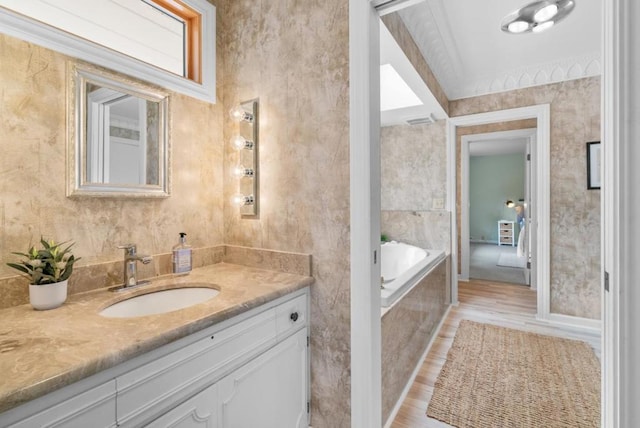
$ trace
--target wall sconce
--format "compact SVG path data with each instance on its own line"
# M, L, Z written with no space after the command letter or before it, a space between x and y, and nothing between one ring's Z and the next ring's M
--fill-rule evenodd
M239 124L239 133L231 139L231 144L237 152L237 162L231 173L238 179L238 193L234 196L232 201L234 205L238 206L242 217L257 218L259 213L259 170L258 143L259 135L258 108L259 100L256 99L244 102L230 110L230 117Z
M513 208L515 205L515 204L512 200L508 200L505 202L505 206L509 208Z

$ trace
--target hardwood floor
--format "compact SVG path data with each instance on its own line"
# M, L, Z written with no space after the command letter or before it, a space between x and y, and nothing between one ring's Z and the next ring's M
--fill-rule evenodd
M426 412L436 379L445 361L460 320L465 319L543 334L582 340L590 344L596 353L600 356L600 334L589 333L569 328L559 328L536 320L536 293L528 288L517 285L474 280L467 282L459 282L459 306L452 307L419 372L411 388L391 426L395 428L434 428L451 427L449 425L427 417Z

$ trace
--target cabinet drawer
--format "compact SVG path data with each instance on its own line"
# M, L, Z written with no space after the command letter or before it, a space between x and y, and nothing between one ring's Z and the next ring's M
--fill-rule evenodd
M283 303L276 308L276 320L278 339L285 337L308 324L308 315L307 294L298 297L287 302Z
M112 380L89 390L33 415L10 426L12 428L31 428L36 427L47 428L62 427L66 428L105 427L116 427L115 415L116 411L116 390L115 381Z
M510 230L500 230L500 236L508 236L508 237L512 236L512 231Z
M223 330L116 378L118 394L117 399L117 423L129 426L137 426L148 421L224 375L229 371L243 364L276 342L276 309L273 308Z
M504 222L500 222L500 226L499 224L500 229L506 229L511 230L513 228L513 224L512 223Z
M512 243L512 237L510 236L506 237L500 237L500 242L503 243Z

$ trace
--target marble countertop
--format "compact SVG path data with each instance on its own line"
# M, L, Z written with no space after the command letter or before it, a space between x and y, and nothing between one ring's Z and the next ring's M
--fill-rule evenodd
M237 315L272 300L312 284L314 278L224 263L220 263L192 270L190 275L159 277L147 285L131 290L115 292L104 289L70 296L62 307L46 311L36 311L28 304L0 310L0 413L94 374L117 365L137 356ZM214 299L191 307L169 313L133 318L105 318L98 314L103 308L132 296L192 282L213 284L220 292Z

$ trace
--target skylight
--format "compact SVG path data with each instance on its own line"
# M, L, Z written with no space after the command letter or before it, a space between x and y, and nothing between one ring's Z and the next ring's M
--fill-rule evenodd
M424 104L393 67L391 64L384 64L380 66L380 77L381 111L385 111L421 105Z

